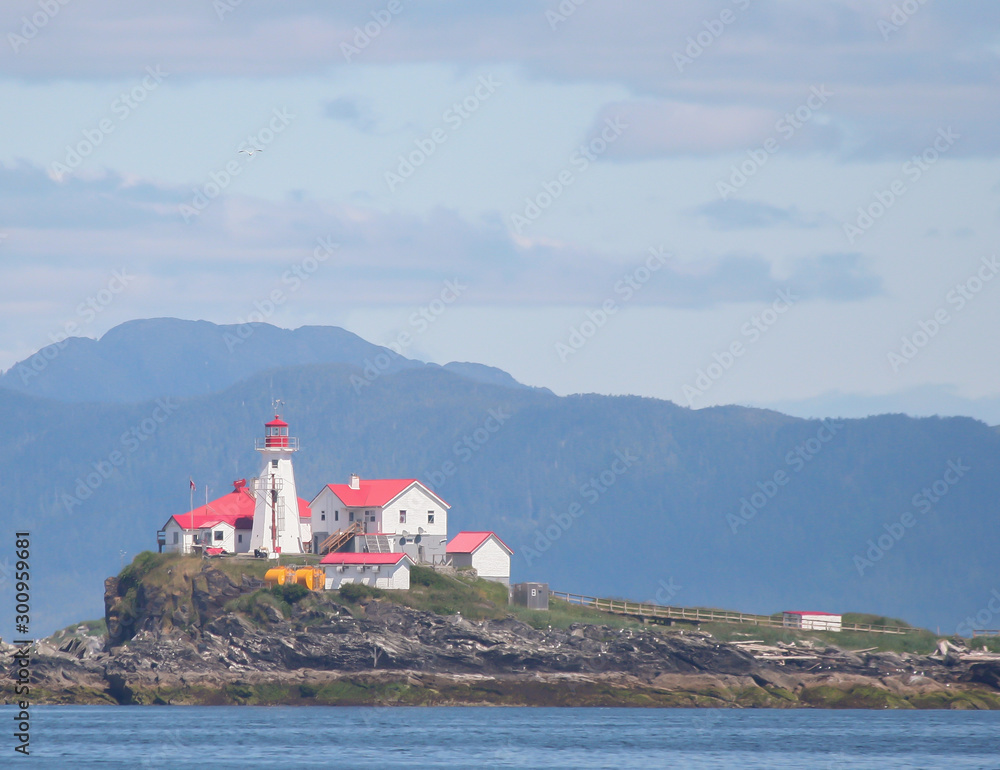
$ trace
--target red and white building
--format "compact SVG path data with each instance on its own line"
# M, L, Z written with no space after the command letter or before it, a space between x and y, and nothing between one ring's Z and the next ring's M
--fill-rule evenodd
M230 493L211 501L188 512L171 516L158 534L161 551L191 553L193 549L221 548L228 553L243 553L249 551L255 505L255 498L247 489L245 480L234 481L234 488ZM300 521L310 522L310 513L308 503L300 498L298 504Z
M461 532L448 543L448 504L417 479L384 479L364 480L354 473L347 484L326 484L310 503L297 496L291 456L299 448L297 439L289 435L289 424L277 416L265 425L265 436L255 443L264 463L257 478L234 482L234 491L185 513L172 515L158 535L160 549L167 552L264 553L273 558L283 554L329 551L322 559L328 590L353 581L388 589L409 589L409 568L418 563L445 563L476 568L478 576L509 585L512 550L493 532Z
M405 553L371 553L337 552L325 555L320 563L326 572L326 590L337 590L344 584L359 583L377 588L392 590L408 590L410 586L410 569L415 562Z
M312 535L308 523L300 515L291 455L298 449L298 439L289 435L289 424L276 415L273 420L265 424L265 436L263 440L258 439L255 448L262 454L263 466L258 477L252 480L250 492L254 497L253 525L249 546L251 550L262 551L275 558L280 554L300 554L308 551Z
M327 484L310 503L313 514L313 550L317 552L329 535L347 530L356 524L358 532L346 549L357 552L404 552L415 562L442 562L446 557L448 504L416 479L396 479L362 480L355 473L347 484Z
M510 581L510 561L513 551L493 532L484 531L474 532L459 532L447 545L446 552L454 567L471 567L475 569L479 577L509 585Z

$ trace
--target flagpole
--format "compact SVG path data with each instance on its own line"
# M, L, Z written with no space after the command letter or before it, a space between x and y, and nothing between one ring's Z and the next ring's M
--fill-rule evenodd
M193 501L193 493L195 489L195 485L193 479L189 479L190 483L189 492L190 490L190 504L189 508L191 521L191 547L189 552L193 554L194 526Z

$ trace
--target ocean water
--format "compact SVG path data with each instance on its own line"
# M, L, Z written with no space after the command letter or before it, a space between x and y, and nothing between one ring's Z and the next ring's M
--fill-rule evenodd
M921 768L1000 768L1000 712L914 711L566 709L544 708L156 707L35 706L30 711L30 757L24 759L13 751L12 723L17 709L0 707L4 725L0 767L88 768L273 768L279 770L302 768L555 768Z

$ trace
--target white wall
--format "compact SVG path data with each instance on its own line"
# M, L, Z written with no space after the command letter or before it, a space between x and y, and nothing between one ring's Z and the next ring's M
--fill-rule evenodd
M282 480L281 488L277 498L283 502L283 519L278 522L277 544L283 554L295 554L304 552L301 536L297 494L291 458L292 451L287 449L268 448L261 451L262 465L258 478L262 490L267 485L272 475ZM251 489L255 502L251 547L267 550L272 549L272 538L271 534L272 518L269 494ZM271 465L272 459L277 461L277 467Z
M343 571L338 570L339 565L324 565L326 572L326 590L337 590L342 584L351 583L360 583L378 588L392 590L408 590L410 586L410 564L404 557L398 565L377 565L377 572L372 566L367 566L363 569L358 565L344 565Z
M783 613L783 625L787 627L801 628L808 630L821 630L838 632L842 630L842 616L836 615L820 615L800 614Z
M327 486L323 488L309 504L312 511L312 524L313 536L325 532L324 538L342 529L346 529L350 524L347 507ZM357 517L362 522L364 517ZM335 518L339 511L339 518Z
M491 536L472 554L471 564L477 571L479 577L509 584L510 570L510 555L497 541L495 537Z
M166 542L163 549L164 553L172 553L177 552L190 553L192 545L192 533L184 529L172 518L164 528ZM227 552L236 553L243 553L249 550L251 530L235 530L227 524L223 524L213 529L222 529L227 533L223 541L217 542L213 541L208 544L213 547L222 546ZM178 534L179 543L173 544L174 533ZM242 534L242 543L238 541Z
M184 553L190 552L191 544L191 535L185 532L181 526L177 524L172 517L164 528L166 543L163 549L165 553L183 552ZM174 543L174 534L178 534L178 543Z
M200 543L203 547L221 547L227 552L235 552L235 531L233 527L225 523L221 523L211 528L199 529ZM221 532L223 536L222 540L215 540L215 532Z

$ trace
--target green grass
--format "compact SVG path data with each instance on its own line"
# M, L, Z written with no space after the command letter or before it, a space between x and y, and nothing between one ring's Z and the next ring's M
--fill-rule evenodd
M84 621L72 624L52 634L49 638L60 644L72 638L81 638L85 635L94 636L103 636L107 634L107 626L104 618ZM81 626L85 628L85 631L78 630Z
M409 591L385 591L357 585L319 594L343 605L355 616L361 614L361 603L372 600L389 601L416 609L443 615L459 614L471 620L498 619L512 616L536 628L565 628L575 623L605 625L616 628L644 628L638 620L550 598L548 612L507 605L507 588L501 584L476 578L460 571L456 574L439 573L425 566L415 565L411 570L411 587ZM845 624L885 625L914 628L904 635L848 631L836 632L803 631L785 628L732 623L701 623L699 628L721 641L743 641L756 638L768 644L810 641L819 646L834 646L849 650L867 649L924 654L934 652L939 636L895 618L859 613L847 613L842 617ZM261 580L274 561L247 559L219 559L205 560L198 556L144 552L122 571L120 577L127 604L133 598L127 595L141 580L179 596L189 593L191 579L207 564L221 571L239 585L244 574ZM971 648L1000 652L1000 638L978 638L966 641ZM246 606L233 607L260 622L259 598L252 601L243 596ZM271 602L288 618L291 604L286 596L273 597ZM674 633L692 626L679 624L670 628L653 625L666 633ZM305 563L309 556L282 557L281 562Z
M919 629L903 634L888 634L850 631L830 632L811 631L746 624L714 623L702 623L699 627L721 641L732 642L759 640L766 644L787 643L810 641L819 647L834 646L847 650L855 650L875 648L879 651L906 652L917 654L929 654L936 649L938 637L930 632Z

